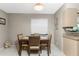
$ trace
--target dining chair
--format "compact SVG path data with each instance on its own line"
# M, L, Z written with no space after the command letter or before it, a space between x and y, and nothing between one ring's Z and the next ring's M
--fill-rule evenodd
M22 50L27 50L28 52L28 44L27 39L23 37L23 34L19 34L17 35L18 41L18 46L19 44L18 49L18 53L20 57L21 55Z
M48 34L48 40L49 38L48 47L48 56L51 52L51 44L52 34Z
M32 51L37 51L40 57L40 36L30 36L29 39L29 57L31 52Z
M47 51L48 57L51 51L51 41L52 35L47 34L49 35L48 36L47 40L42 40L41 44L40 42L41 51L45 49L47 49Z

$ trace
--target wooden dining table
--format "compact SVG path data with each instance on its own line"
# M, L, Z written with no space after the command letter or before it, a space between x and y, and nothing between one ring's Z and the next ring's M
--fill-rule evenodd
M29 36L22 36L24 37L20 39L19 42L19 55L21 55L22 49L22 42L24 42L28 44L29 44ZM45 43L46 44L48 45L49 39L48 40L48 35L42 36L41 34L40 39L40 44L44 43L43 44Z

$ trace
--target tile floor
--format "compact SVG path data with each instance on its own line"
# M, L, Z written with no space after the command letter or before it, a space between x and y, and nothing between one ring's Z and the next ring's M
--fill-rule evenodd
M0 56L18 56L18 53L15 47L15 46L12 47L4 49L6 48L0 48ZM64 55L56 46L52 46L51 52L50 56L64 56ZM43 56L47 56L47 51L45 50L44 49L40 55ZM26 51L22 51L22 56L28 56ZM31 56L38 56L38 54L31 54Z

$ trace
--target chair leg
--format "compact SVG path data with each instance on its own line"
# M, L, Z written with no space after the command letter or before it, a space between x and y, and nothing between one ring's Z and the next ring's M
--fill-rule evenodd
M22 50L20 46L18 53L20 57L21 55Z
M28 53L28 57L29 55L29 49L27 51Z
M30 56L30 52L28 52L28 56Z
M48 46L47 49L47 51L48 57L50 52Z
M50 50L50 55L51 53L51 48Z
M48 51L48 55L49 57L49 53Z
M21 52L19 51L18 50L18 55L21 56Z
M40 55L40 49L39 51L39 57Z
M40 53L42 53L42 47L40 47Z
M49 47L50 53L51 55L51 46Z
M28 55L30 56L30 52Z
M30 57L30 50L28 50L28 54Z

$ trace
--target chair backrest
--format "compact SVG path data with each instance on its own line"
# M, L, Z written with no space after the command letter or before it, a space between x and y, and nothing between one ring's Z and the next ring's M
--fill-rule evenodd
M51 40L52 38L52 34L48 34L48 39Z
M52 38L52 34L50 34L50 41Z
M17 36L18 40L22 39L23 35L24 34L18 34Z
M30 35L34 36L40 36L40 34L38 33L34 33Z
M29 39L29 46L39 46L40 44L40 36L30 36Z
M21 45L20 40L22 39L23 35L24 34L17 34L18 44Z
M48 34L49 43L48 41L50 47L51 45L52 34Z

